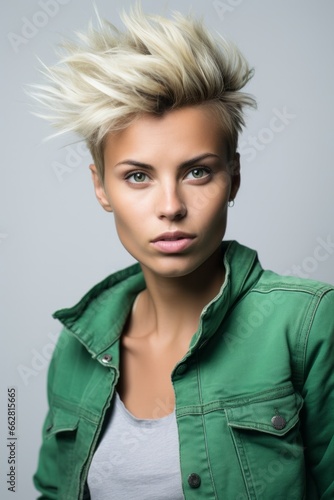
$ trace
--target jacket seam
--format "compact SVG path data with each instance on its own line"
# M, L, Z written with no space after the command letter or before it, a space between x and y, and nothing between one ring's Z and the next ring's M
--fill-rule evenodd
M103 424L107 414L107 410L110 406L114 395L115 385L115 380L111 385L111 390L100 415L97 424L92 442L88 453L87 458L81 467L79 476L80 478L80 486L79 493L80 495L79 500L83 499L85 485L87 481L88 473L99 438L102 431Z
M249 274L254 264L257 260L257 253L254 253L253 257L249 264L247 274L246 272L244 278L239 288L240 291L244 289L246 280L249 278ZM261 273L259 276L257 281L255 282L257 283L261 276L263 272L263 269Z
M204 415L202 412L201 418L205 448L207 460L208 468L215 499L219 500L218 499L218 497L214 480L211 467L209 452L207 438L206 426L205 423ZM198 352L196 356L197 360L197 380L198 390L200 403L202 406L203 402L202 397L202 393L200 377L200 364Z
M252 291L260 293L268 293L273 291L288 290L286 291L299 292L306 293L315 296L322 297L323 294L329 292L327 291L333 290L333 286L329 285L324 285L322 284L319 288L315 290L313 284L313 287L308 288L304 286L300 285L293 284L290 285L286 282L279 281L274 285L267 285L263 284L256 288L256 284L251 290Z
M260 393L254 398L243 398L236 400L214 400L203 404L203 402L199 405L193 405L181 406L177 408L177 415L180 416L191 413L196 414L203 414L210 413L217 410L223 410L227 408L235 408L256 403L280 399L294 393L294 386L290 383L280 388L266 390ZM261 395L265 395L268 394L268 397L261 397ZM274 395L277 397L269 397Z
M310 335L315 316L320 305L321 301L327 292L331 290L329 287L327 290L323 290L322 294L319 296L317 301L312 310L307 330L306 330L302 347L301 351L300 362L301 367L300 368L301 384L301 388L304 384L305 380L306 355L308 342ZM302 342L302 338L298 345L300 346Z
M234 433L232 427L228 426L231 438L234 445L236 455L238 460L239 466L243 479L245 488L249 499L255 498L253 493L254 489L252 478L251 476L249 464L246 455L245 458L248 470L248 472L246 468L243 463L242 458L240 454L240 448L243 450L242 442L238 434ZM247 472L250 476L250 480L251 484L250 485L247 476ZM249 490L251 486L252 491Z
M61 410L67 410L73 415L79 418L82 418L87 421L93 424L98 424L100 419L100 414L96 414L90 410L84 409L80 406L75 404L65 399L58 395L53 394L52 399L52 407L55 407Z

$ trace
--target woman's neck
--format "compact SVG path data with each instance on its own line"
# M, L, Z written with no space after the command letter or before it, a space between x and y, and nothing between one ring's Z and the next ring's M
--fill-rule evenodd
M152 340L162 344L168 344L177 340L188 343L197 329L200 314L204 306L216 296L224 281L225 273L220 247L214 254L203 264L191 274L176 278L168 278L155 275L151 270L143 266L142 267L147 287L137 298L133 311L132 320L135 330L151 336Z

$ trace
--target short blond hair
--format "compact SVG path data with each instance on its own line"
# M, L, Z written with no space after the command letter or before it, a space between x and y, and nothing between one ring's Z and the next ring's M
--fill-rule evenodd
M123 32L97 15L99 24L97 30L90 24L87 33L79 33L77 42L66 42L61 45L64 52L58 64L52 67L44 67L43 72L47 80L46 84L35 85L32 94L45 109L40 115L49 120L59 129L59 133L74 131L86 140L102 181L104 176L103 148L107 134L124 129L144 113L160 115L168 111L190 105L208 104L218 116L223 128L230 154L234 156L238 143L238 135L244 125L244 106L256 106L255 100L250 95L240 91L253 75L253 71L236 46L219 35L215 38L211 35L200 20L175 12L172 19L154 15L145 15L138 5L125 14L120 15L127 30Z

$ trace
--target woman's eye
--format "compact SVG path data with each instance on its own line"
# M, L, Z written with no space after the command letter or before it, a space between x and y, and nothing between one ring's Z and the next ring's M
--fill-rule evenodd
M146 181L147 181L148 177L145 173L141 172L134 172L126 177L126 181L127 180L132 183L142 183Z
M207 168L202 167L198 167L191 170L185 178L200 179L209 175L210 174L210 170Z

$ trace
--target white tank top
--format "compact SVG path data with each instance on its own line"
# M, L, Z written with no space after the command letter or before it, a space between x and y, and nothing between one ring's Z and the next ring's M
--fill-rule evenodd
M110 419L100 443L94 455L88 474L88 484L92 500L183 500L180 468L178 435L175 412L158 419L140 419L133 416L126 408L116 392L115 400Z

